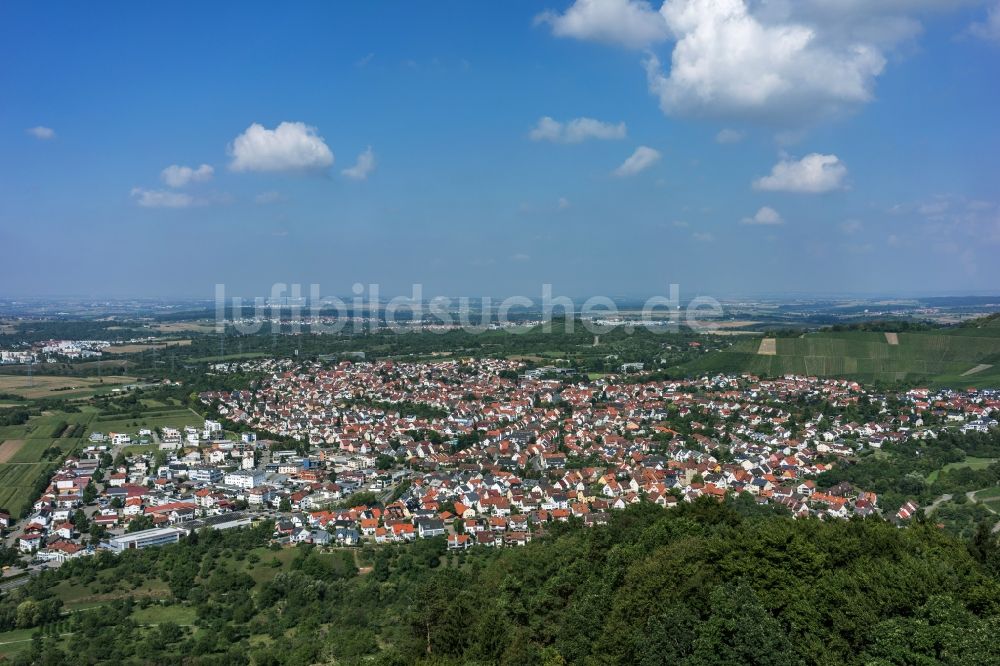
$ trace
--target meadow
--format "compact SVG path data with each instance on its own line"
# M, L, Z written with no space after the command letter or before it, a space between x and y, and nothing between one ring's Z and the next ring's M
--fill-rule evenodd
M204 417L187 408L175 408L162 411L146 412L137 417L124 415L99 416L89 423L92 430L104 433L121 432L136 434L137 430L143 427L152 429L167 427L182 428L186 426L202 427L204 423Z
M135 377L117 375L102 377L79 377L46 375L0 374L0 392L19 395L27 399L46 398L66 399L87 397L110 392L120 385L136 382Z

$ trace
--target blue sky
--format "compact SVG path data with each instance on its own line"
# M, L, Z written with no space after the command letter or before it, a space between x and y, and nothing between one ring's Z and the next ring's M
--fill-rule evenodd
M580 0L573 2L304 3L289 7L263 3L4 3L0 8L0 205L0 295L211 296L217 282L236 294L265 295L273 282L319 283L324 294L348 294L354 282L379 283L387 296L405 292L417 281L432 295L540 295L542 282L567 295L648 295L680 282L683 296L795 291L831 293L967 293L1000 289L1000 4L970 0L744 2L740 0Z

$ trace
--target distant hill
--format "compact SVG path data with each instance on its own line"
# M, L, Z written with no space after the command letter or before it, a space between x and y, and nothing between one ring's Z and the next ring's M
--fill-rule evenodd
M727 349L701 357L681 367L687 372L696 373L712 372L749 373L764 376L778 376L789 374L829 377L845 377L867 382L919 381L944 386L1000 387L1000 315L992 315L967 322L963 326L922 331L822 331L794 337L770 337L739 340Z

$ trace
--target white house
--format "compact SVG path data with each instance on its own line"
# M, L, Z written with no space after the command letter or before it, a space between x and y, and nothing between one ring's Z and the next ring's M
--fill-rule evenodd
M226 474L223 481L224 485L248 490L259 486L263 483L265 476L262 471L251 469L242 469L237 471L229 472Z
M113 446L128 446L131 442L131 438L129 434L125 433L110 433L111 442Z

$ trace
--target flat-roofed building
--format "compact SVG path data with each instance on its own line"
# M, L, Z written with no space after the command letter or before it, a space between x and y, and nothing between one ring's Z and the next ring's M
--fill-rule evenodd
M182 537L187 535L187 530L178 528L155 528L126 534L110 539L109 544L110 549L116 552L122 552L129 549L138 549L166 545L179 542Z

